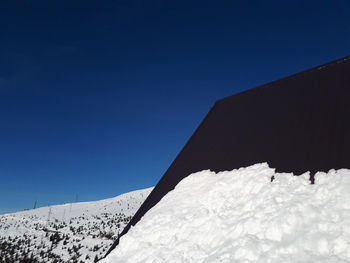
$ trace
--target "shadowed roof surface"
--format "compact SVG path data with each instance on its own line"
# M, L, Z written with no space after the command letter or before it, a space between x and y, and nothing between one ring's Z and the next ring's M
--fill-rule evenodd
M120 236L125 235L132 225L136 224L146 212L156 204L185 177L194 172L209 169L217 172L251 165L256 163L267 162L279 172L292 172L297 175L306 172L327 171L333 168L350 168L350 56L258 87L217 101L148 197L129 223ZM118 238L107 254L119 244Z

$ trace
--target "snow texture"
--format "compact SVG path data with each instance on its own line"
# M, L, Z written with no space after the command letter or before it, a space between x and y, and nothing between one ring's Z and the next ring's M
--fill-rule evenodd
M154 207L120 240L120 244L101 263L136 263L140 262L151 263L171 262L206 263L220 262L224 263L237 262L350 262L350 169L331 170L327 173L320 172L315 175L315 184L310 184L308 173L298 176L288 173L277 173L265 163L235 170L216 173L208 170L192 174L184 179Z

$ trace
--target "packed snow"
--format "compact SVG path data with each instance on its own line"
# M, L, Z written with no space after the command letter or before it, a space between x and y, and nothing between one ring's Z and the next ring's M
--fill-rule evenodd
M152 188L130 192L113 198L98 201L74 203L34 209L11 214L0 215L0 262L60 263L58 262L71 263L86 263L95 262L102 258L126 225L151 191Z
M315 175L315 184L310 184L308 173L298 176L288 173L277 173L265 163L235 170L216 173L208 170L195 173L185 178L154 207L121 239L118 246L100 263L137 263L186 262L191 263L238 262L350 262L350 169L331 170L327 173L320 172Z

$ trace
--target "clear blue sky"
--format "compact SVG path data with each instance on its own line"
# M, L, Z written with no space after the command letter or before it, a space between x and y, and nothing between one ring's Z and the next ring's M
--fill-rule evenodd
M37 199L39 206L74 201L77 194L80 201L104 199L125 192L155 185L215 101L221 98L349 54L350 42L350 1L190 1L138 1L120 0L106 1L6 0L0 2L0 213L31 208Z

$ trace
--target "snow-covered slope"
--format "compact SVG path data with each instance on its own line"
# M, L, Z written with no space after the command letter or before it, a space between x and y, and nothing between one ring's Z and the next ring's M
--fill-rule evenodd
M6 257L11 262L19 262L23 259L32 257L32 261L25 262L43 262L47 263L52 262L93 262L103 256L121 231L126 225L153 188L149 188L124 194L116 197L104 200L92 202L84 202L46 207L10 214L0 215L0 262L6 262Z
M198 172L185 178L154 207L121 239L118 247L101 263L127 263L150 262L154 263L169 262L203 263L260 262L350 262L350 170L344 169L315 174L315 184L310 184L308 173L300 176L277 173L266 164L257 164L252 166L231 171L216 173L209 171Z

